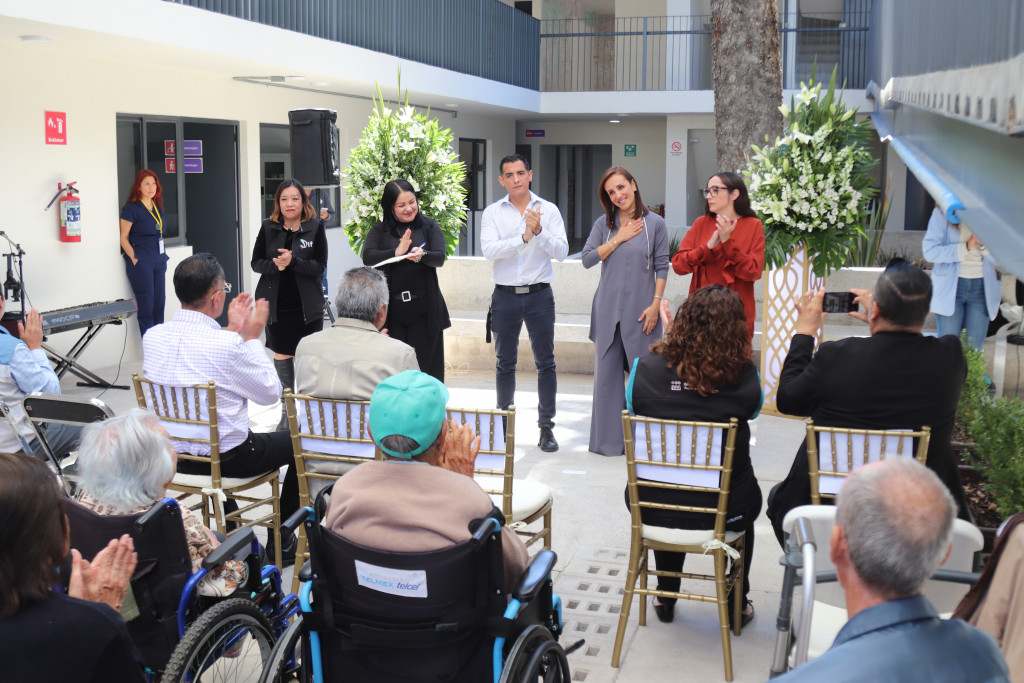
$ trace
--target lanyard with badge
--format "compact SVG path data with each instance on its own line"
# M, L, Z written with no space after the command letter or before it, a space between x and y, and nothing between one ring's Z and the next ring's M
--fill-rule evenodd
M140 202L151 216L153 218L160 237L158 241L158 251L161 255L165 253L164 242L162 235L162 227L163 221L158 208L154 203L153 210L150 210L144 203Z

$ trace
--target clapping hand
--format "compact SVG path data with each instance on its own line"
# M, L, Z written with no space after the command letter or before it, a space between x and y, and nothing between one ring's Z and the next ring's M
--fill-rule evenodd
M524 214L524 219L527 229L534 235L538 235L542 230L541 221L542 211L539 209L533 209L527 208Z
M113 540L95 556L91 563L83 559L78 549L72 549L72 570L68 585L68 594L73 597L94 602L101 602L108 605L116 611L120 611L132 575L137 564L137 557L131 537L126 534L117 540Z
M25 325L18 321L19 337L31 351L42 347L43 333L41 323L41 315L38 310L33 308L27 313Z
M286 249L278 248L279 256L272 260L281 272L291 263L292 257L292 252Z
M400 256L406 254L409 250L411 246L411 229L406 229L400 240L399 244L396 248L395 253L396 256Z
M253 302L253 295L242 291L235 298L228 307L228 324L227 329L239 333L245 341L259 338L267 322L269 315L269 303L264 298Z
M472 477L476 459L481 441L481 436L475 436L472 427L467 424L460 424L453 419L448 422L449 433L445 441L443 451L439 463L441 467L450 471Z
M729 240L735 229L738 219L730 220L721 215L716 215L716 221L718 241L720 244Z

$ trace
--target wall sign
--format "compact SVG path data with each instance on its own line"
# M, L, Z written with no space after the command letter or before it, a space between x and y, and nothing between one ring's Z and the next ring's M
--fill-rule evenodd
M187 157L183 159L183 169L184 173L203 173L203 158Z
M175 158L171 157L169 158L165 158L165 173L172 174L176 172L176 167Z
M203 153L202 148L202 140L183 140L183 154L187 156L202 156Z
M67 119L66 112L44 111L44 124L45 140L46 144L67 145Z
M165 156L175 156L175 140L165 140L164 142Z
M624 157L637 157L637 148L636 144L624 144Z
M682 152L683 146L680 141L673 141L670 146L670 154L673 156L680 156Z
M525 137L545 137L545 129L527 129L525 132Z

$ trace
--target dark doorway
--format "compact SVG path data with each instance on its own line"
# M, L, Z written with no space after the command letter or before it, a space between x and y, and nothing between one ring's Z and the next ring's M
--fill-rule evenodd
M186 121L183 126L184 140L201 143L201 154L183 158L186 226L186 240L195 253L208 252L216 256L224 268L226 281L232 284L233 291L241 292L241 256L239 215L237 128L236 124ZM217 320L223 325L227 324L226 312ZM196 151L195 147L186 146L184 152Z
M461 256L479 255L479 228L483 210L486 206L486 199L485 195L487 178L486 141L481 139L460 138L458 144L459 158L465 164L466 170L464 185L467 193L466 198L467 213L465 226L461 234L456 253Z

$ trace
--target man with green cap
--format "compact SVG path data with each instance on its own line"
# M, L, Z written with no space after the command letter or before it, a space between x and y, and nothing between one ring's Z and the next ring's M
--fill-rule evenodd
M421 552L442 549L470 539L469 523L490 514L494 506L492 500L471 477L480 442L469 425L446 420L445 409L450 393L438 379L419 371L408 370L381 381L371 396L369 415L369 433L388 459L363 463L338 479L333 488L324 524L338 535L365 547L398 552ZM529 562L525 546L511 529L502 527L502 541L507 588L514 587Z

